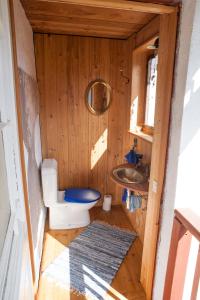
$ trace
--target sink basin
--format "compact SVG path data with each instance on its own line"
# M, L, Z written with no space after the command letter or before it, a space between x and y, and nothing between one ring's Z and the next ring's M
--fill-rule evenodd
M127 165L122 165L117 167L112 171L114 178L122 183L135 184L140 184L146 182L147 180L146 176L136 169L134 165L126 164Z

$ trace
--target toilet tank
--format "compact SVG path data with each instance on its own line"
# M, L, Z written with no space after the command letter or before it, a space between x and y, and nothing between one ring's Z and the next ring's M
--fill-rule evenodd
M54 159L44 159L42 164L41 173L42 180L43 196L44 203L46 207L50 207L55 205L57 201L58 184L57 169L57 161Z

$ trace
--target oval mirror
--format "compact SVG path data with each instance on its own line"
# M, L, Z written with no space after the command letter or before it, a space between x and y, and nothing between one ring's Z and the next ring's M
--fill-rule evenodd
M96 81L92 81L88 86L86 92L86 104L90 112L94 114L99 115L103 113L109 108L111 101L111 88L109 84L102 80L94 80Z

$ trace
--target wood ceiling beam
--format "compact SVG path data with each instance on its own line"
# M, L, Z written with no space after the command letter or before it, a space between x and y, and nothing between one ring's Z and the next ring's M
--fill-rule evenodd
M175 12L177 9L177 7L163 5L148 3L139 2L124 0L106 0L108 1L102 0L41 0L41 2L51 3L55 3L70 4L81 6L86 6L99 8L118 9L127 11L140 12L146 13L161 14L169 14Z

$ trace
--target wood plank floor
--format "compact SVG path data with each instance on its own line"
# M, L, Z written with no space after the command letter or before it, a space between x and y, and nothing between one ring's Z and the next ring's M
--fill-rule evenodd
M45 232L44 244L42 261L40 275L39 287L37 296L37 300L78 300L89 299L83 296L77 296L61 287L54 282L47 280L42 274L45 269L64 249L83 229L63 230L49 230L47 224ZM110 290L106 298L110 300L116 299L127 300L146 300L145 294L139 281L141 265L142 245L138 237L131 247L118 272L112 283ZM101 220L113 225L133 230L132 226L130 223L121 206L113 206L111 212L105 212L99 207L95 207L90 211L92 220Z

